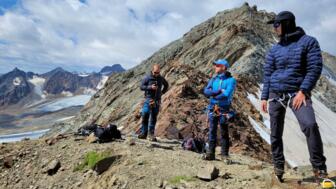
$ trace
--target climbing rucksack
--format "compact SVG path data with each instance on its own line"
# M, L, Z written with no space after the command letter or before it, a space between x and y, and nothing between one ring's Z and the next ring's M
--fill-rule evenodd
M116 125L112 125L110 124L105 127L97 127L97 128L94 133L96 134L94 135L98 138L98 142L107 142L111 141L115 139L121 139L121 132L118 130Z
M188 138L184 140L182 144L182 148L185 150L187 150L199 153L203 153L205 150L205 142L201 139L194 138L190 137L192 138Z

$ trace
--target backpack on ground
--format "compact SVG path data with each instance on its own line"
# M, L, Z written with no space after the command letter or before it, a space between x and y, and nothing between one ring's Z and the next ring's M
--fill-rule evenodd
M205 151L205 147L206 143L202 139L194 138L190 137L192 138L188 138L184 140L182 144L182 148L185 150L187 150L199 153L204 153Z
M121 132L118 130L116 125L112 125L110 124L105 127L99 127L94 131L95 135L98 139L98 142L109 142L115 139L121 139Z
M75 133L75 135L86 136L88 136L93 133L97 138L99 143L100 142L109 142L115 139L121 139L121 134L120 130L118 130L116 125L110 124L105 127L102 126L97 124L90 124L92 125L85 126L78 129L77 133Z

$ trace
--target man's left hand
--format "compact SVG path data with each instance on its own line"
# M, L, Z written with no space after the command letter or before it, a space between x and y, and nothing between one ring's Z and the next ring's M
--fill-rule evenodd
M294 110L298 110L302 105L303 103L305 107L306 105L306 98L305 94L301 91L299 91L296 95L293 100L293 105L292 105L294 109Z

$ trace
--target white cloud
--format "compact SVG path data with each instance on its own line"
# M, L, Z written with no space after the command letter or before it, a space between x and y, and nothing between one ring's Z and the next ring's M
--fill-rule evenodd
M7 71L16 66L25 70L40 71L47 71L56 66L61 66L70 70L97 70L105 65L119 63L128 68L134 66L163 46L180 37L192 27L213 16L219 11L229 8L241 6L244 1L200 0L186 0L182 1L174 0L169 1L163 0L113 0L109 1L87 0L85 4L77 0L21 0L20 6L7 10L0 18L0 72ZM305 2L288 0L284 1L268 1L252 0L249 4L257 4L259 9L277 12L284 10L292 10L296 15L298 25L303 26L307 33L316 37L320 42L322 49L336 54L335 30L336 18L336 6L333 0L314 1L310 0Z

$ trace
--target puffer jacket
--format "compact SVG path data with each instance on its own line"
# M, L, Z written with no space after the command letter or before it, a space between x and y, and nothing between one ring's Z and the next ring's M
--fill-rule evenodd
M268 100L270 92L279 93L292 93L301 90L304 92L309 94L314 87L322 72L322 59L320 47L318 41L314 38L305 34L304 30L302 28L298 27L295 32L288 34L281 38L278 44L274 45L266 56L266 62L264 66L264 71L263 88L261 98L263 100Z

